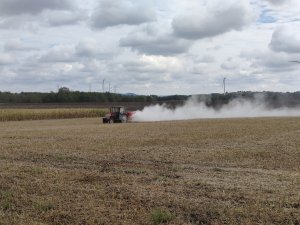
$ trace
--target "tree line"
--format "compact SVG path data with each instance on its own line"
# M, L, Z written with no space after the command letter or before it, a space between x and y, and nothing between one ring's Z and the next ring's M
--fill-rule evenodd
M162 102L172 102L175 104L181 104L192 96L190 95L172 95L168 96L146 95L137 95L131 94L129 95L123 94L91 92L70 91L68 88L60 88L58 92L40 93L42 92L24 92L18 93L4 92L0 92L0 103L78 103L123 102L145 102L149 103ZM246 100L254 102L263 102L266 106L271 108L286 107L296 107L300 106L300 92L288 92L284 93L280 92L261 92L239 91L240 92L235 92L223 94L216 93L210 94L202 94L193 96L197 101L202 102L209 107L220 108L224 105L234 100Z
M24 92L18 93L4 92L0 92L0 103L81 103L104 102L154 102L159 101L182 100L186 100L188 96L182 95L165 96L161 97L156 95L146 95L124 94L119 94L107 92L103 93L99 92L88 92L72 91L65 87L61 87L57 92L51 92L47 93L41 92Z
M246 101L251 102L255 104L262 104L268 108L275 108L288 107L286 108L300 107L300 92L265 92L267 91L262 92L241 91L235 92L223 94L219 94L199 95L195 96L199 102L204 102L208 107L212 107L218 109L227 104L233 101Z

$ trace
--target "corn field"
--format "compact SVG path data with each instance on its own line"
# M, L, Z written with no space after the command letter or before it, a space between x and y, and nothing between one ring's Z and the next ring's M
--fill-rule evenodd
M1 109L0 112L0 121L12 121L35 120L58 119L83 118L98 117L102 117L109 111L106 109L88 109L84 108L78 109L72 108L74 109Z

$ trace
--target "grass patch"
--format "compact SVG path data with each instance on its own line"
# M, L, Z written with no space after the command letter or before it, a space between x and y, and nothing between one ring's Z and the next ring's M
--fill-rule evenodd
M35 202L33 205L35 210L42 212L46 212L51 210L54 209L54 205L52 203L48 202Z
M170 221L176 217L172 214L172 213L165 209L154 209L151 214L151 220L153 223L154 224L161 224L166 223Z
M55 154L55 159L61 161L63 161L67 159L67 156L66 156L62 154L57 154L56 156Z
M139 168L127 168L122 171L126 174L139 175L143 174L147 174L147 171L143 169Z
M12 209L13 201L13 194L12 192L8 190L6 191L1 191L0 189L0 209L3 211L8 211Z
M34 175L40 175L44 173L46 171L42 168L38 167L33 167L35 168L31 168L31 173Z

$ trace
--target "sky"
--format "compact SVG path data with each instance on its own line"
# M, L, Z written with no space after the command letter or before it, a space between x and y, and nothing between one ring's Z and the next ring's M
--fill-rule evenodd
M67 87L72 90L102 92L104 79L104 91L121 93L152 94L159 95L221 93L223 78L226 77L226 88L227 92L242 91L273 91L292 92L300 90L300 64L288 61L300 60L300 0L294 0L163 0L7 0L0 0L0 91L21 92L43 92L56 91L61 87Z

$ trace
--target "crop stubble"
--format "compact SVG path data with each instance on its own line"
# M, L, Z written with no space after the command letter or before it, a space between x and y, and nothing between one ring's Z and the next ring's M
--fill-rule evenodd
M300 224L300 118L221 119L217 120L197 120L170 122L114 124L102 125L100 119L81 119L8 122L0 123L0 224L135 224L154 224L158 222L152 218L155 211L166 212L170 215L165 223L174 224Z

